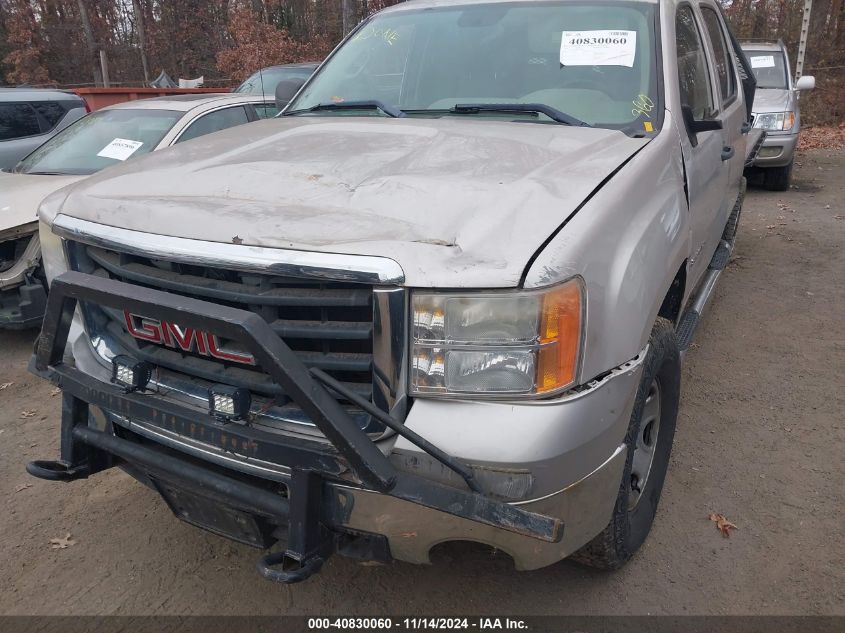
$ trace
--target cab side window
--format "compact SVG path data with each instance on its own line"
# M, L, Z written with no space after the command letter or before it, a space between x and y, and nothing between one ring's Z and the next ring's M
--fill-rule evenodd
M711 82L709 69L700 32L691 6L683 6L678 9L676 17L676 42L681 102L683 106L690 106L695 120L704 120L710 118L714 111L714 102L711 87Z
M258 117L261 119L273 118L280 112L279 108L275 105L271 103L267 103L263 104L254 104L255 109Z
M701 10L705 26L715 54L715 62L722 102L724 105L736 98L737 90L736 76L731 55L720 19L715 10L702 5Z
M205 135L249 122L249 120L246 110L243 106L239 106L229 108L221 109L203 116L191 124L178 139L177 143L184 142Z
M30 105L25 103L0 103L0 141L33 136L41 134L41 129L36 113Z

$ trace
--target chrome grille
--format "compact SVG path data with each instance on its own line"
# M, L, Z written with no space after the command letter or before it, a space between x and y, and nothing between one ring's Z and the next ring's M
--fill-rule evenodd
M372 401L382 409L397 414L397 395L404 392L384 377L397 375L394 370L373 372L374 338L374 308L380 301L374 298L374 287L366 284L264 274L169 261L71 241L67 243L69 260L73 269L142 286L251 311L261 316L308 367L316 367L324 370L359 395ZM219 382L248 388L279 411L291 410L296 407L259 367L227 362L139 340L128 333L123 312L87 305L83 309L92 340L104 334L131 353L169 371L209 382ZM360 411L357 417L362 427L372 430L374 422ZM388 342L388 346L395 350L395 342ZM387 331L395 339L396 332Z

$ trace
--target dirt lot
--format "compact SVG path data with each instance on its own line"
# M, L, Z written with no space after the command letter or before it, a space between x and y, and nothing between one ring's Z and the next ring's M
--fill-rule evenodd
M845 334L845 155L818 151L800 160L793 191L783 194L753 190L748 197L736 254L721 282L685 366L682 405L671 466L656 526L640 554L625 569L613 574L600 573L566 562L537 572L513 573L508 557L468 546L451 546L439 552L434 566L365 566L336 556L318 577L290 588L263 581L253 570L256 552L179 523L153 493L114 470L74 484L46 483L24 473L25 461L57 455L59 401L50 387L24 370L36 333L0 333L0 383L13 383L0 392L0 497L5 508L0 517L0 614L424 614L845 614L844 499ZM722 538L707 515L721 511L740 528L730 539ZM50 549L49 540L70 533L76 543L65 549Z

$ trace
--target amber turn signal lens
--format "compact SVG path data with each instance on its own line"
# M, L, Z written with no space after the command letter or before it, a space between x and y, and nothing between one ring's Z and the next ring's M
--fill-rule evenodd
M581 335L583 308L583 292L579 280L571 280L544 296L541 311L540 341L541 345L537 367L537 393L550 392L575 383L581 343Z
M783 130L786 131L791 130L794 124L795 118L795 114L792 112L786 112L784 116Z

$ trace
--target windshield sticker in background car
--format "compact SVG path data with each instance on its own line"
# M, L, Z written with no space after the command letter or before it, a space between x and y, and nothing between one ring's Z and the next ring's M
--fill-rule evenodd
M633 67L636 50L637 31L592 30L590 31L563 31L560 53L560 62L562 66L618 66Z
M651 118L651 113L655 105L652 99L646 95L641 94L633 100L632 105L633 103L632 115L636 117L643 116L649 119Z
M752 68L770 68L775 67L775 63L774 56L770 55L766 56L751 56L750 61Z
M127 160L130 156L142 146L143 142L124 139L116 138L97 154L97 156L107 158L123 161Z

